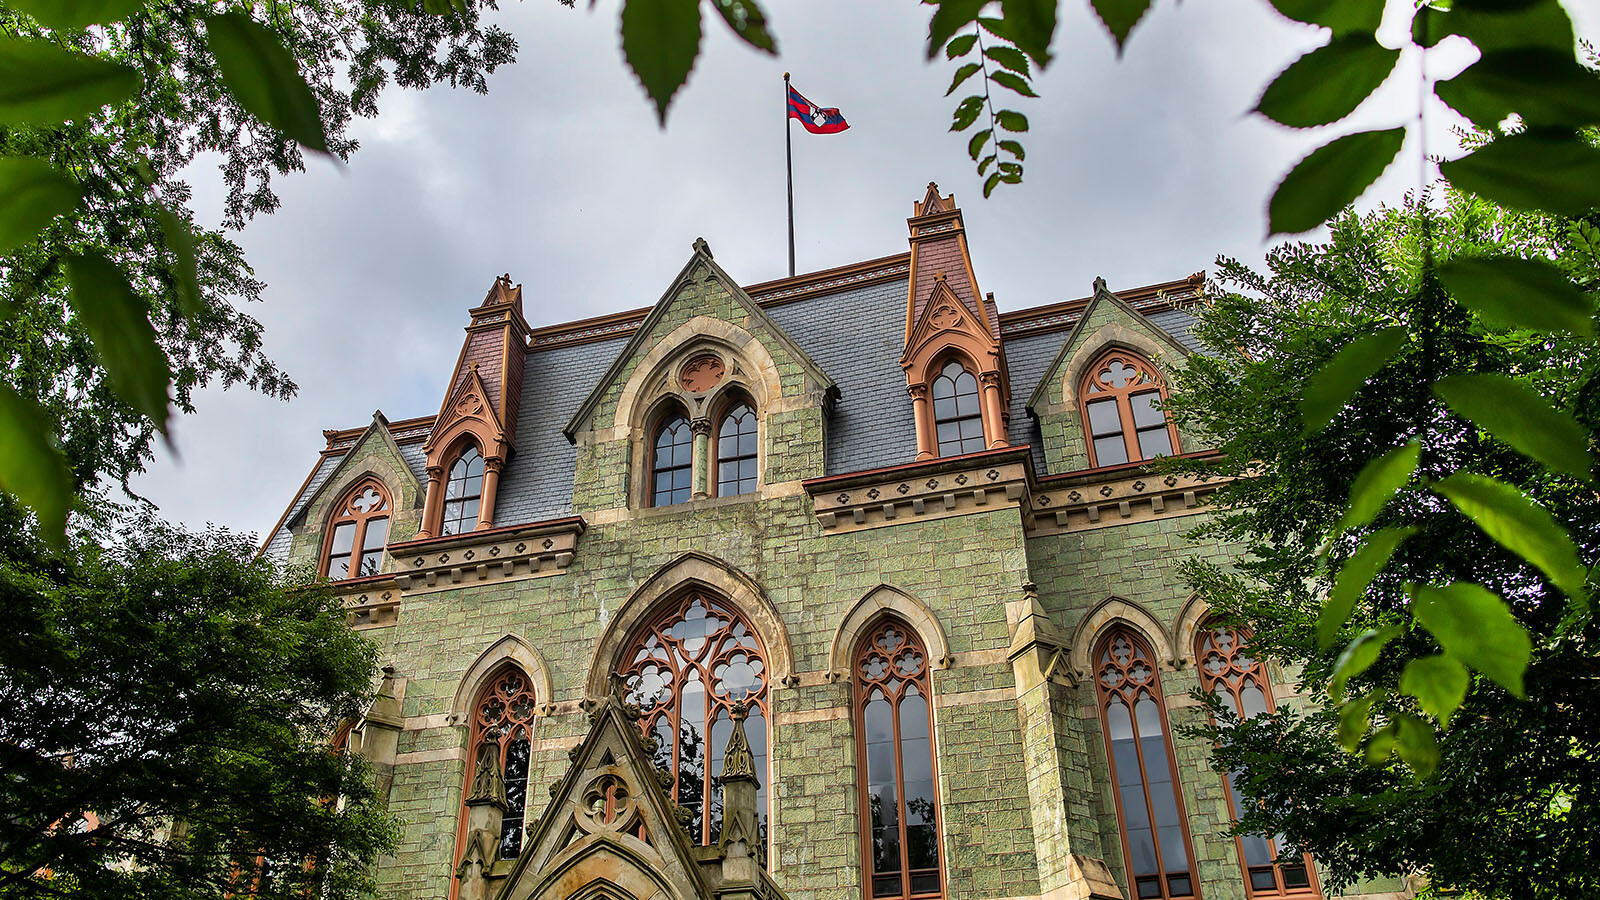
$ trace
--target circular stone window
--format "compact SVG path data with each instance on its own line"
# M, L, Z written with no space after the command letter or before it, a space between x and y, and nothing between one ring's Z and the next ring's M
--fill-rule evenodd
M680 385L686 390L696 393L703 392L710 389L720 381L725 371L724 362L715 354L704 354L691 359L681 370L679 378Z

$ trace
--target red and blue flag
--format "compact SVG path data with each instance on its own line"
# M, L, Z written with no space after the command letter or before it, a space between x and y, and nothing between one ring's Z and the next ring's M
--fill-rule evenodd
M849 128L848 123L837 108L820 108L807 99L791 86L788 89L788 116L801 121L804 128L811 133L824 134L838 133Z

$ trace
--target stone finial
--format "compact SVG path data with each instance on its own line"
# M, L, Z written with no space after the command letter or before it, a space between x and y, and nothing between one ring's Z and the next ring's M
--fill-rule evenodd
M1102 276L1097 276L1093 281L1092 285L1094 293L1097 294L1104 292L1108 292L1108 287L1107 282Z
M692 249L698 253L702 253L708 258L714 258L713 254L708 242L702 237L697 237L692 245Z
M748 715L748 705L742 701L736 701L729 710L733 726L725 751L723 773L717 780L722 790L723 828L718 842L724 861L724 879L746 881L753 873L753 869L739 874L741 868L761 865L762 853L757 796L759 785L754 758L749 745L744 723Z
M747 779L758 783L753 755L749 745L744 723L748 716L748 705L742 701L736 701L729 711L734 726L724 753L724 770L720 780L725 783L733 779Z
M506 789L499 758L499 745L497 741L487 740L480 745L474 767L474 778L465 804L469 806L486 805L496 805L502 810L508 809Z

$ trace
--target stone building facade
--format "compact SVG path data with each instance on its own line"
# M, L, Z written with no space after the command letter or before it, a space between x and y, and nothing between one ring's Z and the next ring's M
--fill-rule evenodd
M1217 484L1151 472L1151 457L1209 452L1159 411L1167 377L1198 349L1188 334L1203 277L1113 292L1098 278L1089 297L1004 313L980 289L955 199L930 186L909 220L909 252L742 288L697 240L683 269L651 308L535 329L524 320L522 287L500 277L470 317L438 414L326 433L327 447L267 542L268 553L328 573L387 664L380 696L350 740L372 763L404 830L399 850L377 872L383 898L416 900L752 897L974 899L1322 897L1314 865L1265 839L1229 836L1231 793L1201 744L1177 730L1204 715L1191 690L1218 689L1248 713L1288 699L1293 685L1245 650L1247 636L1214 625L1175 571L1184 558L1228 559L1236 548L1186 540ZM1409 897L1402 884L1370 884L1364 897Z

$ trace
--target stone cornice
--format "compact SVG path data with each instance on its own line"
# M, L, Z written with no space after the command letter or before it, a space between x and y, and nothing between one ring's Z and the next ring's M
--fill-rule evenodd
M1156 473L1148 466L1083 471L1032 483L1024 510L1024 525L1030 538L1191 515L1205 511L1207 498L1233 479L1220 477Z
M587 526L582 517L572 516L554 520L410 541L390 545L388 549L396 585L407 594L465 584L488 583L561 574L573 560L578 539Z

